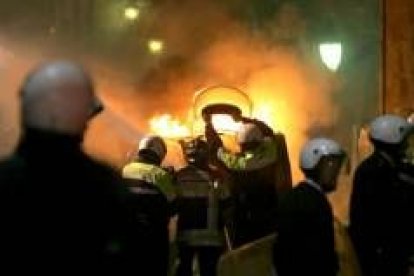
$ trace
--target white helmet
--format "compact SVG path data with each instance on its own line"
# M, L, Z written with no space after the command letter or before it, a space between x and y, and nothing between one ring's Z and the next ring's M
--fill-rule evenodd
M341 146L336 142L330 139L324 138L315 138L306 143L303 147L300 154L300 165L301 169L306 170L310 170L315 168L323 156L329 156L334 155L339 156L343 156L344 152Z
M258 126L253 123L246 123L241 125L237 133L237 140L239 144L247 143L252 142L261 142L264 140L264 136L262 132L259 128Z
M370 137L372 140L388 144L398 144L402 142L407 134L410 128L409 122L405 119L401 117L394 115L384 115L378 117L371 122L370 127Z
M147 150L149 150L155 153L160 159L161 160L163 160L167 152L166 144L165 143L163 139L159 136L152 135L150 136L144 137L140 142L138 147L138 151Z

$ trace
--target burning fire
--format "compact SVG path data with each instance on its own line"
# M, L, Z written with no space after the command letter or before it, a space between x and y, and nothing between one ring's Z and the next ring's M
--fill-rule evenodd
M224 103L234 105L238 107L244 116L253 117L263 121L273 128L280 127L276 122L276 118L279 119L278 112L279 106L273 101L269 101L269 97L265 97L260 93L254 94L250 97L240 90L229 87L216 86L199 91L195 94L194 103L192 107L191 129L184 123L175 119L169 114L153 117L150 122L151 131L166 138L176 138L185 137L191 135L202 135L204 132L204 122L201 114L204 107L211 105ZM240 127L241 123L235 121L230 115L222 114L215 114L212 118L213 125L218 132L228 134L234 134Z
M201 134L202 129L200 125L197 131L193 132L187 124L175 118L170 114L164 114L151 118L149 123L150 125L151 132L166 138L179 138L188 137L192 134ZM265 122L275 130L281 127L279 118L283 118L282 114L277 114L277 106L271 102L266 104L258 105L253 112L253 117ZM217 131L224 133L235 133L240 127L240 123L234 121L232 116L217 114L212 116L213 125Z
M231 116L227 115L223 115L217 114L218 115L213 115L212 120L213 126L214 126L216 130L223 132L228 132L232 133L236 132L239 128L240 127L240 123L235 122Z
M253 117L264 122L268 125L275 131L286 132L289 127L287 120L287 118L293 118L293 114L289 114L287 110L284 102L279 102L271 101L267 100L266 102L262 102L258 101L253 111Z
M228 102L238 106L241 110L250 104L245 102L247 100L251 103L253 108L252 113L253 117L266 123L275 130L285 129L286 125L281 118L286 118L286 110L284 107L284 102L277 102L264 96L263 93L254 93L249 97L239 90L218 87L214 87L210 90L204 90L212 93L205 93L197 98L193 107L193 116L190 123L192 125L191 129L186 123L174 118L172 114L165 114L153 117L150 121L151 132L166 138L180 138L187 137L191 135L202 135L204 132L204 122L201 115L201 111L206 105L224 102ZM212 118L214 128L220 133L233 134L240 128L241 123L235 122L230 115L222 114L215 114ZM244 97L243 99L240 95Z
M150 127L152 132L163 137L170 138L177 138L186 137L190 136L191 132L189 128L184 124L178 120L173 118L173 116L169 114L165 114L159 116L153 117L150 121Z
M179 120L173 118L172 114L163 114L165 115L155 116L150 120L150 124L151 132L166 138L180 138L189 137L193 133L187 125ZM227 133L233 133L237 131L240 125L240 124L236 122L228 115L213 115L212 119L213 125L217 131ZM201 134L201 128L194 134L196 135Z

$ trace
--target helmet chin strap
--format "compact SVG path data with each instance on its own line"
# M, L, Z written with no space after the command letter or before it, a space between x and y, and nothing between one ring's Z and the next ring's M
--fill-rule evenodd
M388 152L384 150L378 150L379 154L388 162L394 167L396 166L395 157L394 159L393 155Z

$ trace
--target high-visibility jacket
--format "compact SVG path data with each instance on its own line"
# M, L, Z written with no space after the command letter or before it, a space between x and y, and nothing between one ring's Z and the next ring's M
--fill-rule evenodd
M167 275L169 263L169 246L168 225L171 215L174 213L173 206L176 195L172 177L167 171L157 166L140 162L133 162L124 167L122 173L125 183L131 192L128 198L128 204L133 212L136 219L136 223L140 226L143 237L140 246L140 250L142 254L139 258L144 259L146 267L150 268L152 275Z
M267 182L271 181L273 186L279 191L289 190L292 186L290 164L285 137L279 133L272 137L266 137L261 145L259 145L256 149L235 154L223 148L219 148L217 154L219 160L232 172L247 175L252 175L257 171ZM242 178L246 179L243 175Z
M123 178L128 179L139 180L149 184L151 184L163 194L170 203L176 198L176 190L171 175L166 171L160 167L150 164L143 163L139 162L132 162L124 167L122 172ZM130 187L132 191L142 189L138 187Z
M284 136L281 134L277 134L273 137L266 137L263 143L253 150L235 154L227 151L223 148L219 148L217 154L218 158L225 166L231 175L232 180L231 191L234 201L235 206L231 234L234 246L239 246L270 234L276 231L277 219L277 195L279 191L289 190L292 186L291 178L290 165Z

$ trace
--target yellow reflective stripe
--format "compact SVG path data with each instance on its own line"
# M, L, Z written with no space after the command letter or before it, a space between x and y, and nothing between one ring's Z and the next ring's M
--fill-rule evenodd
M218 157L229 169L238 170L251 170L261 168L266 166L275 161L277 157L277 147L276 143L274 139L267 139L254 151L250 151L240 154L235 154L228 152L223 148L220 148L218 152Z
M165 195L170 202L176 197L176 192L175 188L173 184L172 177L166 171L159 167L149 164L134 162L127 165L123 168L122 174L124 178L135 179L144 181L153 184Z
M134 162L127 165L123 168L123 170L122 174L124 178L129 178L136 179L144 181L151 183L155 183L156 181L155 175L152 171L152 166L146 164Z
M231 169L242 169L243 167L243 165L241 164L243 160L243 157L226 151L224 148L220 148L218 151L218 157L226 166L227 167Z
M169 174L165 172L165 174L159 175L159 177L156 183L158 187L167 198L170 201L174 200L176 197L176 192L172 179Z

